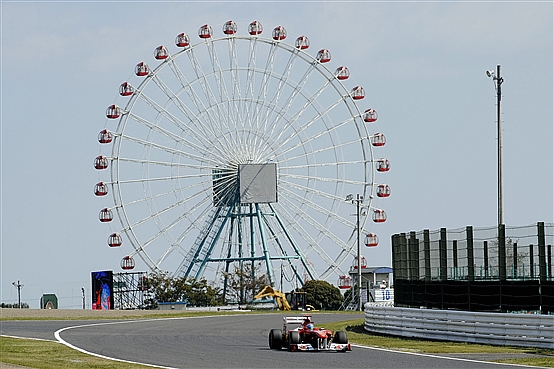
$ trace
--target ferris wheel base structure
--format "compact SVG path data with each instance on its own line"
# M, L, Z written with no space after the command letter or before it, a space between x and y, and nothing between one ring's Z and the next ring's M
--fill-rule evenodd
M111 228L107 243L112 248L131 249L121 260L122 270L134 269L136 257L152 271L174 271L175 276L197 278L205 277L217 281L236 270L267 274L270 284L276 284L276 270L294 287L310 279L325 279L348 274L344 264L358 256L359 233L367 234L366 246L377 246L379 237L368 228L387 219L379 202L391 195L390 187L377 177L389 171L390 163L385 157L375 157L374 152L386 145L385 135L376 130L377 112L369 107L359 109L366 92L360 85L350 85L350 71L343 65L332 66L331 51L323 48L311 55L309 38L301 34L292 45L286 43L287 31L278 25L264 38L262 23L255 21L247 25L247 35L239 35L236 22L228 21L223 26L223 36L218 38L208 24L198 30L199 43L193 43L187 33L179 33L175 40L175 52L162 45L153 50L158 65L152 69L144 60L135 65L135 78L120 84L118 100L107 107L105 128L98 135L102 153L93 161L100 178L94 189L95 195L108 202L100 211L99 220ZM345 201L348 194L359 194L358 218L352 219L352 206ZM112 225L117 217L121 227Z

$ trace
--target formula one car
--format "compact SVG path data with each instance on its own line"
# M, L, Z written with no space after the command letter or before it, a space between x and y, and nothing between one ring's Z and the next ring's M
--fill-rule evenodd
M345 331L340 331L335 332L322 328L315 328L311 320L311 315L306 315L299 317L283 317L283 329L272 329L269 333L269 348L279 350L286 347L289 351L335 351L344 352L352 350ZM301 324L292 330L289 326L295 324Z

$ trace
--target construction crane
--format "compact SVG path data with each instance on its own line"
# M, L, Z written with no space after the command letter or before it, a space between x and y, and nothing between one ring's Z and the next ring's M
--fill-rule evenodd
M253 297L256 299L267 297L272 297L276 301L279 310L292 310L287 300L285 295L281 292L275 289L270 286L265 286L258 294Z

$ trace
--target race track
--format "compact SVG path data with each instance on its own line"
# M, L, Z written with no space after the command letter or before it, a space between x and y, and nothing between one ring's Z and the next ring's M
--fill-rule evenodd
M233 315L196 318L179 318L92 322L88 321L2 321L0 334L45 339L55 339L55 331L59 338L67 344L84 351L112 358L170 368L420 368L424 369L443 368L478 368L513 369L515 366L436 357L429 355L422 355L359 347L353 347L353 351L345 353L325 352L294 352L270 350L268 346L268 330L282 327L282 315L269 314L265 315ZM331 314L313 314L317 326L325 326L325 322L345 320L359 317Z

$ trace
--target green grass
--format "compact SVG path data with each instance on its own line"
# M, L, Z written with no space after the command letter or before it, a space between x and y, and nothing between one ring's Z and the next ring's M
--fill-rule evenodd
M449 342L399 338L380 335L375 335L367 333L363 328L364 319L355 319L332 323L326 323L324 327L335 331L340 330L347 331L350 343L373 347L383 348L402 351L435 354L469 354L492 353L539 354L545 356L524 358L495 360L495 362L536 366L549 367L554 368L554 350L549 350L533 348L512 347L465 343Z
M100 358L82 353L72 349L62 344L52 341L24 339L4 337L0 337L0 362L13 364L40 369L80 368L87 369L119 369L148 368L150 367L134 364L124 363Z

